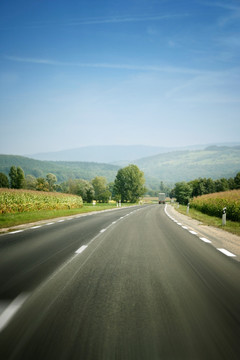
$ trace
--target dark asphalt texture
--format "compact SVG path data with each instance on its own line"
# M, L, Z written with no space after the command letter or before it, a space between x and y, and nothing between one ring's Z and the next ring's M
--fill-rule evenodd
M0 359L74 359L101 359L105 360L120 359L152 360L159 359L240 359L240 263L216 250L212 245L204 243L195 236L178 226L166 216L163 205L153 205L140 208L125 209L72 220L62 223L0 237L0 277L1 283L0 300L9 298L13 299L21 293L28 293L28 298L9 324L0 334ZM74 252L83 245L89 245L80 255ZM132 214L118 220L128 213Z

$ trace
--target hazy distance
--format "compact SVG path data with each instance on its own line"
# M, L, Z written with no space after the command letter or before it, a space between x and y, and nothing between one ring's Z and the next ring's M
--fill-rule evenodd
M0 15L1 40L0 49L0 153L24 155L63 150L95 145L148 145L160 147L179 147L201 144L239 142L240 126L239 116L240 112L240 45L240 6L238 1L187 1L124 0L120 2L98 1L37 1L27 0L23 2L13 0L0 2Z

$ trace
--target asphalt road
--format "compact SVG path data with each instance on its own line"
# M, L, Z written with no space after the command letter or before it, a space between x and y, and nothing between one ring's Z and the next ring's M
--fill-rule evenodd
M210 244L204 242L178 225L166 216L163 205L152 205L147 207L123 209L74 219L60 223L55 223L17 233L0 236L0 282L0 307L5 308L0 319L0 359L104 359L149 359L240 359L240 263L220 252ZM6 321L7 314L16 313L9 322Z

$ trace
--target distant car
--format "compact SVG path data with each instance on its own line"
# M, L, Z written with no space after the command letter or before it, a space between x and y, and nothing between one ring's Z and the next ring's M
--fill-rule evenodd
M166 197L165 193L159 193L159 204L165 204L165 201Z

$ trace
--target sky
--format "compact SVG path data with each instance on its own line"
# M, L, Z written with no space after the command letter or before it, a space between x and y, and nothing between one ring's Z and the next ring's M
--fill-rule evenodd
M169 147L240 141L240 0L234 0L80 0L0 0L0 153L21 155L75 148L92 145L134 145L138 144Z

